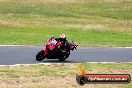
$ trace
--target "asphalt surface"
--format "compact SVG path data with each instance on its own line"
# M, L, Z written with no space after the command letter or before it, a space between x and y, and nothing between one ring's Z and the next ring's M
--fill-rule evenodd
M78 50L74 50L73 53L72 51L70 57L64 62L66 63L70 63L87 62L132 62L132 48L107 48L101 47L103 48L91 47L87 48L85 47L81 47L83 48L78 48ZM49 59L51 60L46 60L39 62L35 60L35 55L36 57L37 52L44 48L45 47L28 46L0 46L0 65L5 65L22 64L29 64L46 63L58 63L59 61L57 59L53 60Z

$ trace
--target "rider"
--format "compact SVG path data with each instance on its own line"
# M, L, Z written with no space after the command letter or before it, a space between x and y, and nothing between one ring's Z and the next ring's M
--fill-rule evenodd
M56 38L56 40L61 42L62 43L62 47L60 48L65 49L66 49L68 45L68 40L67 42L66 35L65 34L61 34L59 38Z

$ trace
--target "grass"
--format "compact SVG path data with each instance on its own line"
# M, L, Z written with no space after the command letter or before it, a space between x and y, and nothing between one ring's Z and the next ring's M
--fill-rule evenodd
M131 17L132 11L132 5L131 0L120 0L113 2L109 2L106 0L103 1L99 0L100 1L95 0L89 1L91 0L82 0L81 2L78 0L77 1L73 3L69 1L65 2L62 0L61 3L60 3L55 0L54 2L48 1L47 2L34 0L23 1L15 0L1 0L0 3L0 44L29 45L38 45L42 44L48 39L53 36L58 37L61 33L65 33L68 37L68 38L71 42L72 40L77 41L80 46L132 46L132 15Z
M54 1L54 2L48 1L50 2L45 2L35 0L31 1L31 0L26 1L12 0L1 0L0 3L0 44L4 44L23 45L41 45L48 39L52 36L58 37L61 33L65 33L68 37L68 38L71 42L72 40L77 41L80 46L124 46L132 46L132 15L131 17L132 11L132 4L130 0L120 0L113 2L103 1L99 0L99 1L94 0L90 1L89 0L80 2L82 1L77 0L76 2L72 3L70 1L66 3L63 2L59 3Z
M37 88L55 88L60 87L67 88L65 87L76 88L82 88L86 87L90 88L94 88L98 86L98 88L103 88L101 87L107 88L111 88L113 85L113 84L106 84L108 85L99 84L93 85L95 84L87 84L83 86L79 86L76 82L75 80L75 76L77 72L76 69L80 64L53 64L51 65L29 65L11 66L1 66L0 69L0 86L3 88L17 88L20 86L24 87L25 88L30 88L28 87ZM82 67L86 70L87 73L92 74L90 73L97 74L95 73L104 74L102 73L109 74L128 74L132 75L132 64L130 63L109 63L105 64L99 63L81 63ZM114 88L118 88L116 87L123 88L131 88L132 86L131 82L130 84L114 84ZM90 85L89 87L87 86Z

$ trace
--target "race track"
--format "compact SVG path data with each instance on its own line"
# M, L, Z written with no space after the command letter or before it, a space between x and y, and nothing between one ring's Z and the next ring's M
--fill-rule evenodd
M81 47L77 49L79 50L74 50L73 53L72 51L70 56L66 61L66 63L70 63L87 62L132 62L132 48L110 48L98 47L100 48L94 47L83 47L81 48ZM29 64L46 63L57 63L60 61L56 60L46 60L39 62L35 60L36 53L44 47L30 46L0 46L0 65L5 65L22 64Z

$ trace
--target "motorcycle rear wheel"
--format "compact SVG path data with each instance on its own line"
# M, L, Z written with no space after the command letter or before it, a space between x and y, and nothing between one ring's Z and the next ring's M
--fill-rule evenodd
M67 57L68 56L62 56L64 57L60 57L59 60L60 62L64 62Z
M44 50L42 50L38 52L36 56L36 60L38 61L42 61L44 58Z

